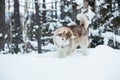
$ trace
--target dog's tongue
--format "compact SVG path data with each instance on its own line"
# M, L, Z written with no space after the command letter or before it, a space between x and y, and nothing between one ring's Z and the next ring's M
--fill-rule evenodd
M68 40L64 40L66 41L62 40L62 38L58 36L56 36L56 42L60 47L64 47L70 44L70 41Z

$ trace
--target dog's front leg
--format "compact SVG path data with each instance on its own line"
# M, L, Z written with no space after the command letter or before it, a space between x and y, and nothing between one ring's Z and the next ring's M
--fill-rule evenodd
M69 56L75 51L75 47L74 49L70 48L69 47L67 54Z
M61 58L65 57L64 51L62 50L58 50L58 57Z

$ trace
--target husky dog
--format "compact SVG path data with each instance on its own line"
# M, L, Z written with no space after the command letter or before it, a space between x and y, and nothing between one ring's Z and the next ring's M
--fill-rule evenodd
M77 16L77 20L81 21L80 22L80 23L79 25L63 26L62 26L55 30L53 39L54 45L55 45L58 52L58 57L62 57L61 58L71 54L76 48L78 46L79 46L83 49L82 50L83 55L87 55L87 48L89 44L88 35L88 21L87 17L83 14L78 14Z

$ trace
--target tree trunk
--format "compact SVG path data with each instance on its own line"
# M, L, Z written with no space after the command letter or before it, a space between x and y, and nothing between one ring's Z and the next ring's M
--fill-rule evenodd
M96 4L96 0L88 0L89 4L92 8L92 11L95 12Z
M55 10L56 8L55 15L56 20L57 18L57 0L55 0Z
M10 6L11 8L10 4L11 6L11 2L12 1L8 0L8 4L7 9L8 7L8 12L9 22L8 20L9 30L8 41L9 53L12 53L12 22L11 15Z
M60 8L61 16L60 14L62 20L63 18L64 20L65 15L64 8L64 4L65 4L64 0L60 0L61 3Z
M4 32L5 28L4 30L5 26L5 0L0 0L0 51L3 50L4 50L5 40L4 38L5 34L5 30Z
M20 22L20 18L19 5L19 0L14 0L14 34L15 36L13 42L15 44L14 48L15 46L14 50L16 54L17 53L19 52L19 46L18 48L19 43L23 42L22 41L21 37L22 39L22 31Z
M36 31L36 38L38 42L38 53L42 53L41 44L42 44L41 35L40 23L40 19L39 12L38 0L35 0L35 4L36 16L36 25L38 25L38 27Z
M43 23L47 22L46 21L46 11L43 11L43 15L42 13L43 17ZM47 9L46 8L45 0L43 0L43 9Z
M27 42L28 44L27 40L28 42L28 37L27 33L28 29L27 23L28 13L27 15L28 7L28 0L25 0L25 1L24 5L25 3L24 10L24 17L23 22L24 20L23 25L23 33L22 31L23 35L24 47L24 52L22 53L26 53L28 51L28 47Z

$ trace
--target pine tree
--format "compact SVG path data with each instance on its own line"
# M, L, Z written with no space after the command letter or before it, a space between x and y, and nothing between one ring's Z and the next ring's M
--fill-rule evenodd
M22 39L22 27L20 22L20 18L19 5L19 0L14 0L14 13L13 17L14 21L14 23L13 27L14 25L13 30L13 40L12 38L13 48L14 52L17 53L20 51L19 46L20 43L23 42Z
M91 27L93 30L97 30L98 31L98 35L91 35L91 41L92 39L91 43L91 47L94 47L100 44L105 44L107 40L104 39L108 39L108 41L106 45L108 45L114 48L119 48L120 46L118 42L116 40L115 36L118 35L119 29L119 25L120 27L119 22L120 18L118 12L119 9L117 8L120 7L115 5L119 4L112 0L106 0L97 7L95 13L96 11L96 15L92 22L90 26L93 26ZM105 37L101 36L107 32L115 34L110 38L112 39L109 39Z
M56 8L55 15L56 20L57 18L57 0L55 0L55 10Z
M28 34L27 36L28 28L28 22L27 24L28 18L28 0L25 0L25 4L24 2L25 6L24 9L24 13L23 22L24 20L23 25L23 33L22 31L23 35L24 47L24 52L28 52Z
M77 9L76 11L77 5L78 4L74 3L74 0L69 0L71 1L67 0L60 0L61 4L60 7L61 13L60 17L61 15L61 20L64 20L63 25L65 25L66 26L69 22L70 24L72 20L73 21L75 22L76 20L76 16L75 16L77 13Z
M42 42L41 37L41 33L40 22L39 9L38 0L35 0L35 4L36 16L36 24L38 28L37 27L36 33L36 37L38 44L38 53L42 53L42 49L41 46Z
M0 51L3 51L4 49L5 43L5 39L4 38L6 33L5 32L5 0L0 0Z
M42 14L43 19L42 17L43 20L43 23L47 22L46 21L46 11L44 10ZM46 9L46 5L45 0L43 0L43 6L42 4L43 9Z

